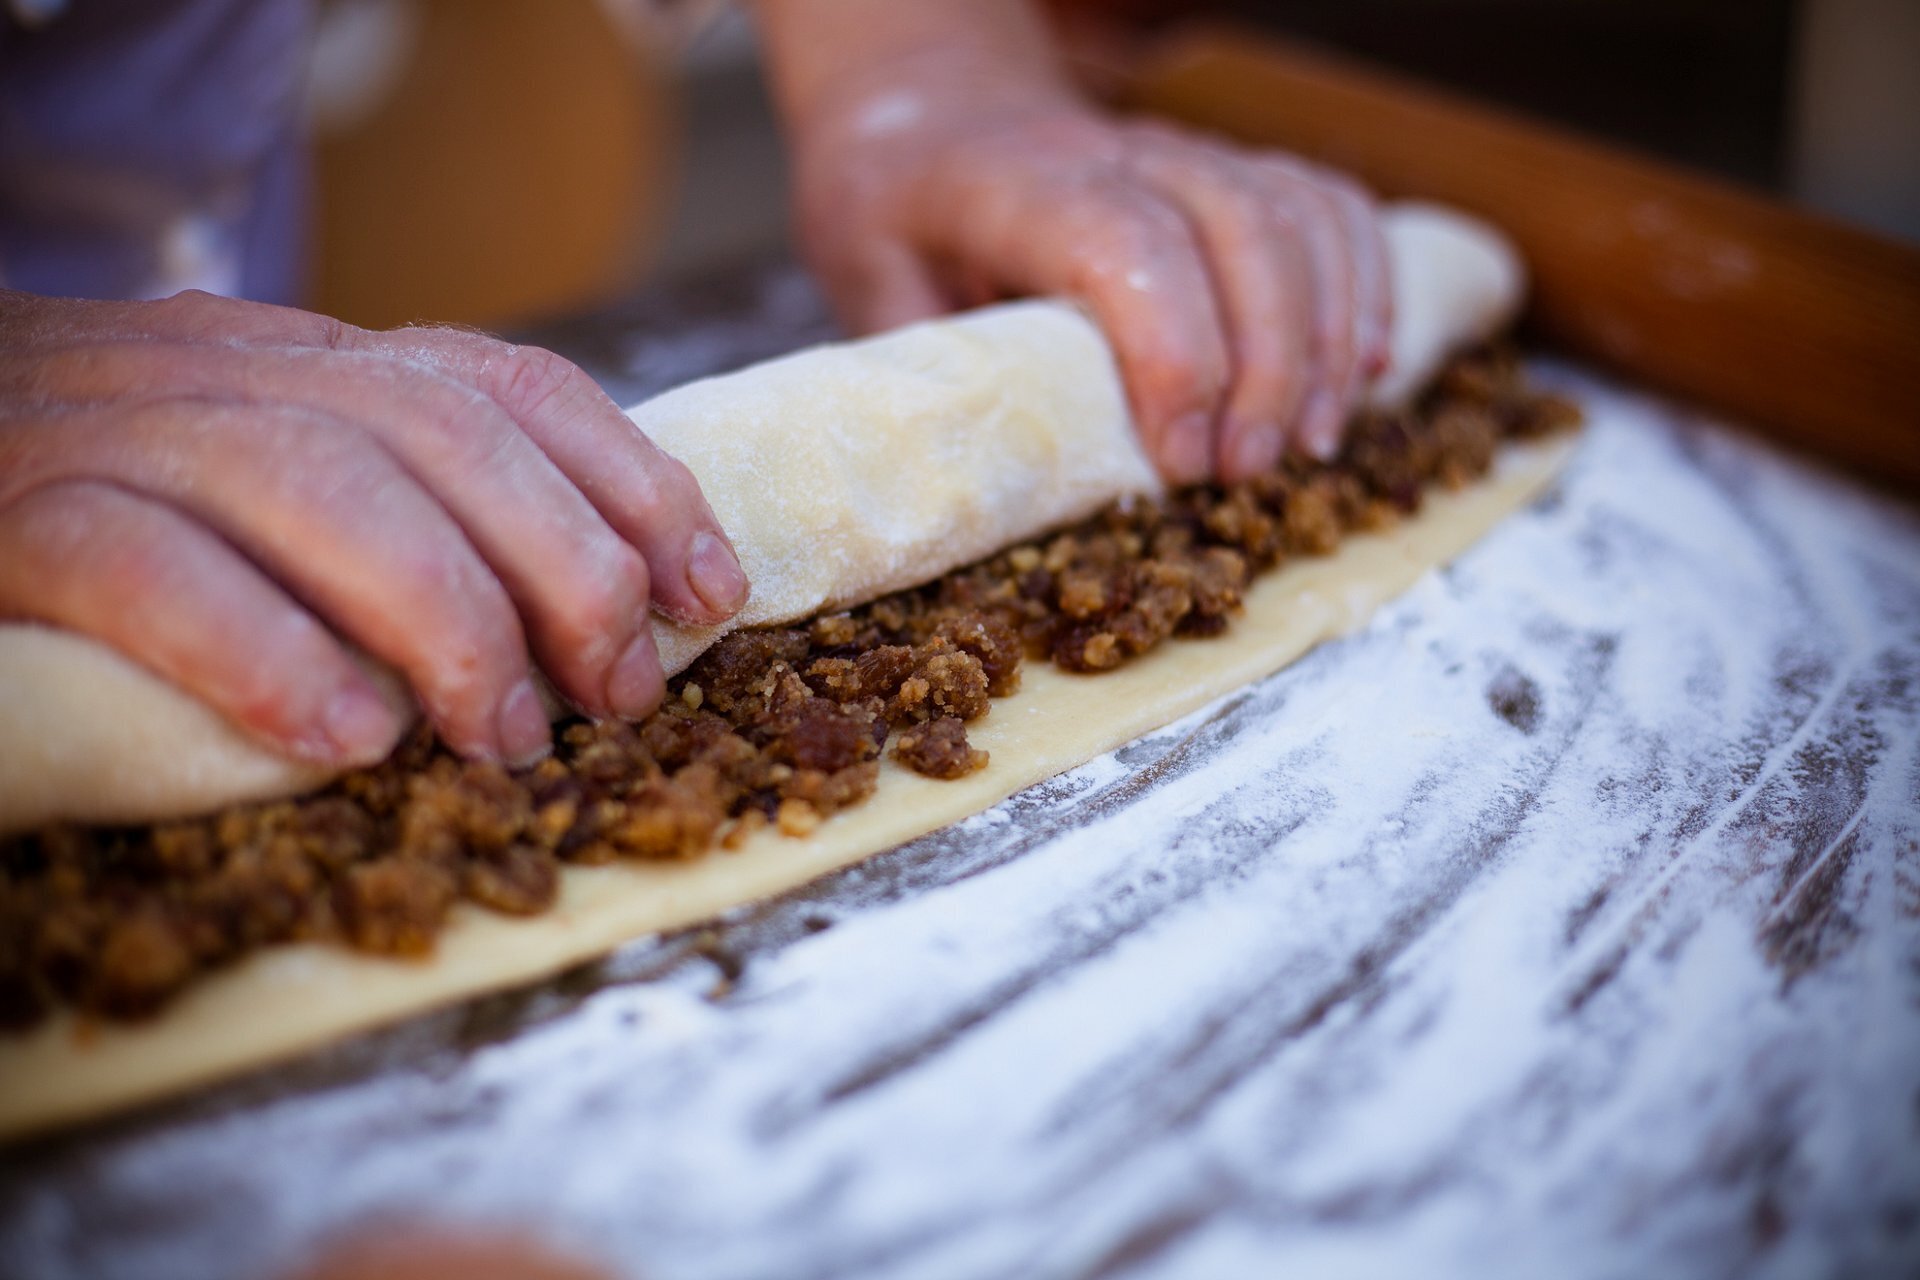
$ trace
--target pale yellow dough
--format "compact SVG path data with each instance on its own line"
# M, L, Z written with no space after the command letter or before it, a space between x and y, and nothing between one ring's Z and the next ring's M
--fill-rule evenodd
M1350 538L1333 557L1297 562L1254 583L1243 615L1222 638L1172 643L1117 671L1087 678L1029 663L1022 690L970 729L972 739L992 753L988 769L956 782L933 781L886 762L877 796L797 840L764 830L739 848L684 863L568 867L555 909L526 921L459 907L432 961L412 963L363 956L338 947L306 944L269 950L195 986L149 1025L82 1025L65 1014L27 1037L0 1038L0 1138L93 1117L286 1058L346 1035L477 994L541 978L647 933L694 923L740 903L772 895L989 807L1010 794L1155 729L1287 664L1320 641L1363 625L1379 605L1469 546L1502 518L1525 504L1556 474L1572 444L1558 441L1506 451L1492 477L1465 492L1434 495L1420 515L1387 533Z

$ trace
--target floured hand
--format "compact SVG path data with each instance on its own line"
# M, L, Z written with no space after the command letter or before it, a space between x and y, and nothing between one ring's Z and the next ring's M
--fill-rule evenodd
M550 729L528 673L536 661L565 696L593 714L642 715L658 703L664 683L648 620L649 602L677 618L712 623L736 612L748 590L735 556L689 472L641 436L588 377L552 353L440 328L371 332L303 312L191 293L156 303L84 303L0 291L0 618L38 621L95 636L205 701L257 738L295 758L330 764L370 763L388 752L404 725L349 654L348 643L403 672L444 740L470 757L526 762L547 750Z
M903 6L763 0L766 22L794 144L802 244L849 327L869 332L1011 294L1060 294L1087 305L1116 349L1144 443L1169 481L1243 477L1271 468L1289 447L1328 457L1368 381L1385 368L1392 306L1384 246L1371 199L1351 180L1284 154L1250 151L1164 125L1118 122L1082 103L1044 53L1045 35L1024 5L1008 1Z

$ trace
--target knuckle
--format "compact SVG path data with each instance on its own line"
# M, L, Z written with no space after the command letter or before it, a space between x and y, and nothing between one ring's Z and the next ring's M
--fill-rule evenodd
M1294 363L1289 354L1280 344L1272 342L1253 342L1245 345L1239 356L1236 383L1240 392L1263 401L1270 401L1284 394L1296 380Z
M197 288L188 288L180 291L164 299L159 300L156 305L191 314L224 309L229 305L231 300Z
M575 365L550 350L529 346L516 346L508 349L501 361L499 372L500 400L512 409L529 414L536 413L554 403L564 403L580 395L587 378Z
M128 600L153 592L170 593L177 588L183 570L154 529L129 520L120 502L94 485L52 486L29 494L22 502L23 540L44 566L55 572L70 573L113 599Z
M439 454L470 458L477 467L507 459L516 433L497 429L503 425L499 407L483 393L436 372L409 368L406 373L422 410L405 418L405 429L415 432Z
M638 552L624 543L618 543L612 557L613 564L603 580L617 612L624 615L619 621L631 621L633 616L646 607L651 597L651 575L649 565Z
M1239 369L1232 397L1234 406L1245 416L1264 418L1281 418L1304 392L1304 372L1297 363L1276 350L1262 350L1258 355L1248 358Z
M1336 203L1349 212L1369 216L1374 206L1374 199L1370 191L1361 183L1344 172L1328 170L1321 174L1321 186Z
M230 300L195 289L188 289L162 299L135 305L141 309L136 313L144 320L151 318L159 329L180 332L190 337L218 332L231 325Z
M1235 255L1251 251L1263 238L1269 219L1269 200L1263 191L1226 166L1210 166L1195 173L1192 186L1191 206L1201 226L1202 239L1218 240L1220 249Z
M431 540L434 545L423 547L402 559L407 595L430 603L464 628L484 633L513 619L513 607L504 587L465 544L450 536Z
M635 433L636 452L630 465L622 468L617 500L631 516L655 521L680 515L691 500L704 501L697 478L685 464L643 436Z
M1278 188L1293 193L1315 181L1310 166L1296 156L1282 152L1259 152L1254 161L1261 172L1268 176Z
M250 723L295 729L342 676L348 662L338 644L312 616L298 609L287 609L263 625L274 632L270 640L263 636L246 646L221 668L221 685L230 708Z
M352 347L352 327L333 317L317 313L302 313L304 326L307 330L306 340L314 346L329 351L345 351Z
M1306 190L1299 206L1304 218L1328 246L1344 245L1347 237L1347 225L1342 208L1337 198L1326 188L1316 185Z
M1317 334L1317 350L1322 363L1338 366L1351 362L1354 355L1354 333L1352 324L1339 323L1336 317L1318 327Z
M1298 199L1289 194L1272 196L1266 204L1265 212L1277 244L1287 245L1297 253L1307 232L1306 217Z
M1222 368L1181 358L1148 359L1137 362L1138 371L1134 383L1139 393L1138 398L1150 417L1169 421L1185 419L1196 413L1210 413L1220 405L1227 381Z
M1235 226L1247 235L1255 235L1267 216L1268 202L1264 195L1256 186L1239 180L1237 176L1229 174L1222 178L1220 189L1223 210L1233 219Z
M1127 186L1113 186L1100 193L1083 215L1081 233L1070 240L1066 248L1080 269L1104 277L1160 264L1183 248L1191 250L1190 236L1178 212L1167 203Z
M199 290L180 290L179 294L158 299L149 305L164 315L197 322L241 319L252 316L252 309L240 301Z
M304 420L288 425L281 434L285 447L266 454L255 453L247 459L259 480L270 485L277 479L285 484L285 498L300 505L322 521L349 527L393 513L404 491L403 473L371 439L355 429L331 428L329 424ZM288 465L275 455L298 459L298 465Z
M9 559L15 568L75 562L90 532L103 523L91 494L81 487L49 486L22 493L0 511L0 522L11 528L10 541L18 545Z
M591 571L575 573L572 580L562 586L564 624L569 642L583 648L596 648L630 633L642 617L649 598L650 581L647 565L637 552L622 544L603 556L583 556L578 559L582 567L592 566Z
M646 468L651 471L656 494L659 498L682 497L700 493L699 483L690 468L679 459L656 447L652 451Z
M118 595L130 596L144 586L164 586L169 567L162 558L153 552L150 540L129 538L94 544L93 555L99 578Z
M515 667L514 656L523 652L520 619L509 594L496 578L482 566L468 557L453 576L459 598L463 601L480 650L496 670Z
M526 670L524 642L518 618L503 590L494 583L492 590L469 589L442 611L442 619L429 630L433 642L416 647L412 668L423 692L438 708L505 687Z
M517 434L497 403L482 391L426 363L388 353L340 356L365 373L367 387L385 386L406 411L394 416L370 415L361 423L364 429L398 444L404 441L427 448L428 456L438 459L461 459L478 468L504 459Z
M1139 260L1185 253L1191 254L1195 248L1189 227L1177 209L1166 201L1131 192L1117 207L1114 228L1118 248Z

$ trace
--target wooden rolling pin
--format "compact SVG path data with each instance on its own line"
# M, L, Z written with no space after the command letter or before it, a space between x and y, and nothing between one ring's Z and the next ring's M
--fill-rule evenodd
M1230 28L1184 32L1148 52L1126 97L1129 104L1253 142L1293 150L1355 173L1383 196L1432 198L1478 213L1513 235L1535 276L1528 322L1536 335L1574 354L1608 364L1644 383L1705 402L1770 433L1907 492L1920 492L1920 251L1782 205L1759 195L1327 55Z

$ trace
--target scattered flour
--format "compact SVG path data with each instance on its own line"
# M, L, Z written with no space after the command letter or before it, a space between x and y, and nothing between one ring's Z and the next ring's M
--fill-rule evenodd
M649 1278L844 1275L1436 1275L1800 1275L1812 1270L1891 1274L1920 1260L1920 907L1920 520L1736 435L1563 368L1551 371L1591 406L1589 437L1560 487L1345 640L1144 740L770 908L736 914L720 935L745 961L730 994L711 999L714 967L673 940L636 943L574 996L545 992L493 1034L456 1010L341 1051L299 1086L243 1085L161 1116L15 1157L0 1179L0 1272L41 1277L237 1278L284 1267L314 1242L389 1215L530 1224Z

